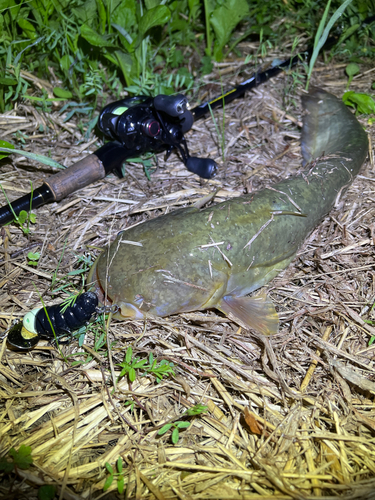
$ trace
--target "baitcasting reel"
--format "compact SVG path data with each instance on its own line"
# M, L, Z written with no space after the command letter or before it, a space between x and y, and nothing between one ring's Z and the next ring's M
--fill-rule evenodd
M112 139L93 153L66 169L62 170L46 179L41 186L35 189L30 193L5 206L0 208L0 226L9 223L23 210L27 211L43 205L48 202L62 200L73 192L103 178L114 170L119 177L123 177L121 166L126 161L147 152L158 152L165 151L168 158L174 148L178 150L187 169L205 179L209 179L216 175L218 167L213 160L190 156L184 135L191 127L197 115L202 116L206 111L205 107L189 111L186 97L180 94L175 96L159 95L155 97L138 96L121 100L107 105L99 115L98 124L99 129L108 137Z
M181 94L173 96L161 95L154 97L138 96L117 101L106 106L99 115L98 124L100 131L108 137L119 142L126 148L137 154L141 154L145 152L159 152L165 150L167 159L174 149L178 150L187 169L205 179L209 179L216 175L218 167L214 160L190 156L184 134L193 127L194 115L189 111L187 98ZM117 169L118 176L122 177L122 172Z

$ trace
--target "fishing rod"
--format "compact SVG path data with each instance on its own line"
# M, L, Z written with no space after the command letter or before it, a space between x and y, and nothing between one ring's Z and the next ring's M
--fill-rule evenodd
M113 172L122 178L122 163L147 152L159 153L165 150L167 159L174 149L179 152L182 160L188 170L205 179L209 179L215 176L219 166L210 158L191 157L184 134L190 130L194 122L202 118L211 109L221 107L242 96L248 91L264 83L285 70L293 68L302 60L309 60L315 47L310 47L305 51L294 56L261 72L255 72L249 79L222 94L190 110L187 99L182 93L174 96L160 95L155 97L137 96L123 99L107 105L100 113L98 120L98 128L111 142L106 143L93 153L69 167L46 179L41 187L1 208L0 209L0 227L10 222L23 210L28 211L39 207L49 202L58 202L74 192L102 179ZM332 48L338 40L338 36L332 36L325 42L324 49ZM364 21L361 25L369 24L375 20L375 15Z
M190 155L184 134L191 129L194 122L202 117L212 108L222 106L279 73L285 68L297 64L296 56L276 67L255 75L247 81L208 102L189 110L187 98L182 93L174 96L160 95L153 97L139 96L123 99L107 105L101 112L98 119L98 129L112 141L105 144L93 153L69 167L46 179L43 184L32 192L0 208L0 226L9 223L23 210L28 211L39 207L49 202L58 202L74 192L91 184L114 172L121 178L123 177L121 166L125 161L147 152L159 153L166 150L166 159L174 149L179 152L183 162L188 170L205 179L209 179L217 175L218 165L211 159L194 157Z
M155 97L137 96L123 99L107 105L99 114L98 129L112 141L105 144L93 153L69 167L46 179L41 187L1 208L0 209L0 226L9 223L23 210L35 209L49 202L58 202L72 193L105 177L112 172L123 178L122 167L123 162L147 152L159 153L166 150L166 159L174 149L179 152L183 162L188 170L205 179L210 179L216 175L218 168L217 163L210 159L190 156L187 143L184 134L190 130L194 122L200 119L211 109L222 106L281 72L284 68L294 66L299 61L298 57L294 56L276 67L255 74L247 81L208 102L189 110L187 98L181 94L173 96L159 95Z

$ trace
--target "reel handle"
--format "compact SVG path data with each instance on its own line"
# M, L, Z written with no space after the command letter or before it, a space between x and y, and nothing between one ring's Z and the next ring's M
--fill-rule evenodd
M210 179L212 178L217 174L218 166L214 160L206 158L193 157L189 157L185 163L186 167L189 171L194 173L205 179Z

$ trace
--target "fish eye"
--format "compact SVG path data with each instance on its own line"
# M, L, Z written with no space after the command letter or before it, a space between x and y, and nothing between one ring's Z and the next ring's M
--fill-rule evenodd
M140 294L136 294L134 297L134 301L136 304L140 304L144 301L144 297Z

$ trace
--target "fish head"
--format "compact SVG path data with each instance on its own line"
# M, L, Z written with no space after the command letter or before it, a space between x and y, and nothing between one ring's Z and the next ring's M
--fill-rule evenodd
M146 238L143 232L140 238L140 230L126 233L132 242L142 243L137 245L130 244L130 240L124 240L124 235L119 235L113 243L99 257L90 271L89 280L95 288L100 303L107 306L115 306L117 310L113 317L117 319L131 318L139 319L149 316L166 316L180 312L184 312L213 307L225 292L228 276L224 270L214 264L210 267L210 255L214 253L212 249L202 249L192 241L181 241L176 224L177 216L168 218L170 222L163 230L164 238L159 238L156 230ZM173 236L168 238L168 230ZM147 232L147 224L144 231Z

